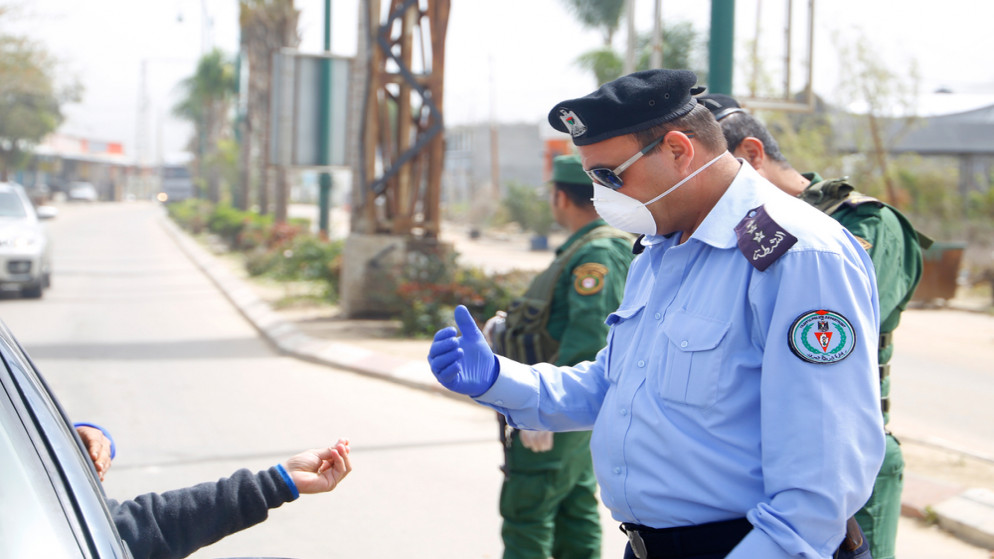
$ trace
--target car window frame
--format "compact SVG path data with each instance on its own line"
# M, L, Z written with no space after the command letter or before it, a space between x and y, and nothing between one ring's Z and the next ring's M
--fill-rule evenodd
M83 557L98 559L128 559L132 556L118 533L106 503L106 497L92 461L85 454L82 443L58 400L31 360L4 323L0 319L0 358L4 370L0 370L0 379L51 482Z

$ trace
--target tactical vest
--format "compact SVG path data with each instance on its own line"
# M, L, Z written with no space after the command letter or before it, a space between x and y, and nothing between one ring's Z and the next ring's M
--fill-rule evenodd
M600 226L593 229L575 241L553 261L551 265L534 279L525 293L511 302L507 311L504 329L495 333L494 342L494 351L498 354L522 363L531 364L543 362L553 363L557 360L560 342L549 335L547 327L551 312L553 295L560 276L575 253L586 244L597 239L618 238L631 241L632 237L609 226Z
M856 192L854 187L847 182L847 177L836 179L824 180L805 189L799 196L803 200L826 214L831 215L844 203L849 203L853 205L874 202L882 204L879 200Z

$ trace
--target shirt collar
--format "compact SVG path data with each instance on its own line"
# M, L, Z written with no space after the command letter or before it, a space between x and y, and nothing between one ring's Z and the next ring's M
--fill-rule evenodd
M740 169L728 188L691 237L699 241L721 249L731 248L737 246L737 238L733 229L750 210L762 205L768 198L770 189L777 188L759 175L752 166L740 158Z

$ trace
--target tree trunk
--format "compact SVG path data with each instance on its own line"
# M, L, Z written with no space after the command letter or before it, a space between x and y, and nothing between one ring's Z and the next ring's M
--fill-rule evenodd
M897 204L897 195L896 190L889 172L886 151L881 135L879 122L877 117L871 112L868 116L868 121L874 146L874 152L875 160L885 184L887 194L887 198L886 202L892 205Z
M247 96L247 107L241 123L240 122L241 131L240 160L238 170L239 178L238 185L235 191L234 204L236 208L244 211L251 207L250 185L251 181L251 168L252 138L253 128L251 124L251 96Z
M286 223L288 215L288 172L286 168L277 166L274 170L275 180L275 200L274 223Z
M270 208L270 187L269 160L270 142L269 135L270 131L269 112L269 100L270 94L267 87L266 91L260 92L260 96L263 101L262 105L267 108L262 111L262 116L260 128L260 152L258 156L258 162L260 167L259 174L259 190L258 195L260 215L268 215Z

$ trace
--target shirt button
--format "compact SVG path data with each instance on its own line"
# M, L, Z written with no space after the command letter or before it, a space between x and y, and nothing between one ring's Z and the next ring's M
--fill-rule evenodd
M498 406L503 406L503 402L502 400L498 400L494 403Z
M640 360L637 362L637 366L640 367L640 368L645 366L645 362L644 360Z
M657 313L659 312L655 313L654 317L656 320L660 320L661 318L661 313Z
M623 407L620 411L620 413L622 416L626 416L628 412L628 410L624 408Z
M620 467L616 467L613 469L613 473L617 475L620 475L622 470L621 469Z
M682 342L681 340L680 346L681 348L685 348L689 345L687 340L683 340Z

